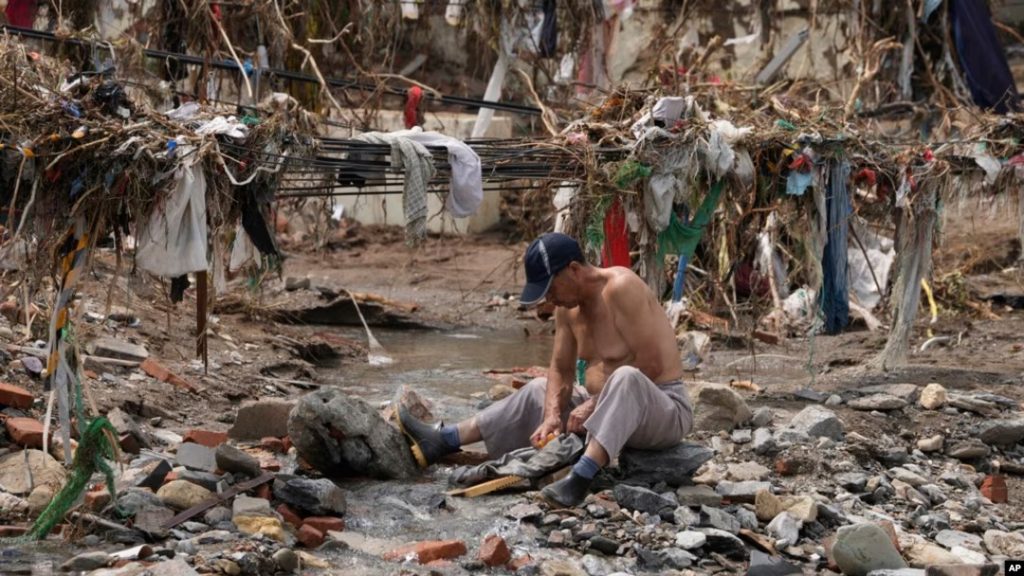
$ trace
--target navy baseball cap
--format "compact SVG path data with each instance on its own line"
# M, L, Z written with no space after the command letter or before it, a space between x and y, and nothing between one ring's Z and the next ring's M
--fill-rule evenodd
M545 296L555 275L574 261L584 262L583 255L579 245L576 240L564 234L558 233L547 233L537 239L529 246L524 259L527 284L524 288L520 298L520 305L525 306L531 306L540 302Z

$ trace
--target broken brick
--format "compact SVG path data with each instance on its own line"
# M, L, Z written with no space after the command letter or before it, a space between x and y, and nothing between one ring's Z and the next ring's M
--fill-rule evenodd
M254 492L254 497L261 498L267 500L271 500L271 485L266 483L257 487Z
M276 453L285 453L286 451L283 440L279 438L270 436L272 437L265 437L261 439L261 447L266 450Z
M514 572L520 569L530 565L534 562L531 556L526 554L515 557L508 562L507 567L509 570Z
M341 532L345 530L345 523L342 518L326 516L316 516L312 517L309 517L304 520L302 526L309 525L324 533L331 531Z
M511 560L511 553L504 539L496 534L491 534L486 537L481 545L478 555L478 558L488 566L493 567L504 565Z
M88 492L87 491L84 497L84 504L89 510L98 511L110 503L111 499L109 491L105 486L101 486L101 487Z
M452 559L466 554L467 550L465 543L459 540L448 540L446 541L424 541L400 547L384 554L384 559L388 560L401 561L413 554L420 564L426 564L435 560Z
M183 438L183 442L191 442L211 448L216 448L227 441L228 437L227 432L223 432L199 429L192 429L187 432Z
M324 533L311 525L303 524L301 528L298 531L296 536L299 542L308 548L317 548L324 542Z
M142 450L137 438L132 434L127 432L119 435L119 446L123 452L133 454L139 454Z
M282 439L283 444L284 448L284 452L286 453L291 449L293 445L290 436L284 436Z
M34 401L34 396L28 391L22 387L6 383L0 383L0 405L23 409L31 408Z
M776 460L774 465L776 473L782 476L790 476L812 472L815 466L813 462L807 459L798 457L789 456L787 457L781 457Z
M6 422L6 428L9 435L15 443L24 447L41 449L43 445L43 424L33 418L21 417L15 418L9 418Z
M283 520L297 529L301 527L303 523L302 517L286 504L281 504L276 509L277 513L281 516Z
M140 364L140 368L149 376L158 380L169 383L193 393L198 392L190 382L173 373L151 357L145 360Z
M983 495L993 503L1008 503L1008 490L1005 479L1002 475L987 475L983 481L980 490Z

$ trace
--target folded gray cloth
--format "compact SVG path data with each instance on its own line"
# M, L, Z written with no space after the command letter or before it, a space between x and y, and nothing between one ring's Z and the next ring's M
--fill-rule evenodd
M538 478L574 463L583 452L585 447L581 438L574 434L564 434L549 442L545 447L539 450L532 447L521 448L508 453L495 460L491 460L475 466L462 466L453 471L449 479L450 484L456 486L472 486L487 480L505 476L517 476L533 479Z

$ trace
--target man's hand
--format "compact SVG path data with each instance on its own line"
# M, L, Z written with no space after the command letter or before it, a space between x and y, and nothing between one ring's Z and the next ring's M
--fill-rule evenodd
M556 436L560 434L562 430L562 422L557 416L553 418L547 416L542 423L533 434L530 439L533 446L539 449L545 444L550 436Z
M589 418L596 408L596 398L592 398L578 406L570 413L567 424L567 431L574 434L585 435L584 423Z

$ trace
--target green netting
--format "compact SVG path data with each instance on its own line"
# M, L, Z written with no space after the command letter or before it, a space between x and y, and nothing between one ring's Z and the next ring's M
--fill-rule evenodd
M691 259L701 239L704 230L718 206L724 186L724 181L720 180L713 184L690 223L686 224L681 223L675 213L671 214L669 226L658 235L659 256L663 257L668 254L676 254Z
M623 189L627 187L640 178L645 178L650 176L652 172L652 168L635 161L631 160L623 163L617 172L613 180L618 188Z

